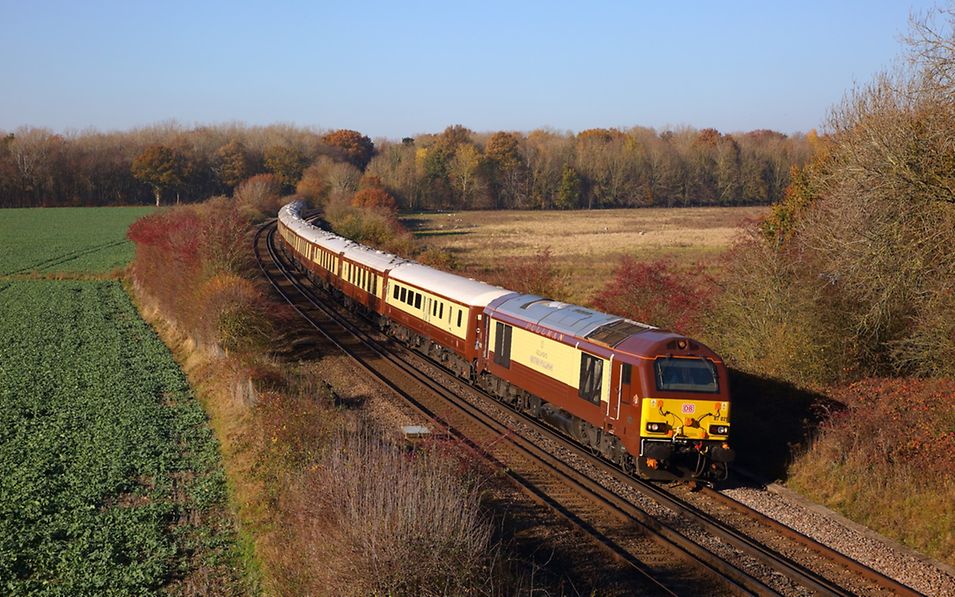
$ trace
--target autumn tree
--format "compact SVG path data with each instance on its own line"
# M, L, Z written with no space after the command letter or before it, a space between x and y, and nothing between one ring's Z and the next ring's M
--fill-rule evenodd
M530 204L534 207L545 209L555 207L563 177L564 168L568 166L572 167L575 161L573 141L568 135L548 130L538 129L528 134L524 144L524 152L529 183Z
M252 161L248 151L242 141L232 141L218 148L215 154L214 170L220 181L229 187L234 189L239 183L249 177L252 173Z
M581 199L582 189L582 182L576 171L571 166L566 165L563 172L556 205L559 209L574 209L578 207Z
M397 203L393 196L383 188L374 186L363 188L356 192L351 201L351 205L358 207L391 211L397 211Z
M179 152L173 148L157 144L148 146L132 163L131 170L134 176L139 180L151 186L153 190L157 208L160 204L162 194L165 189L181 187L189 173L190 167L185 157Z
M581 178L582 205L613 206L754 203L768 203L781 199L793 165L806 163L812 138L764 131L718 136L716 146L693 147L696 139L713 135L689 128L660 132L638 127L624 131L597 128L579 135L543 129L526 133L476 133L458 124L434 134L423 134L373 146L357 132L338 131L325 135L286 125L247 127L235 125L184 127L171 122L138 129L105 133L94 131L62 135L34 127L0 132L0 206L124 204L155 200L156 187L133 175L131 163L153 145L175 149L189 169L174 184L160 183L160 195L177 191L196 199L230 191L249 176L267 171L281 177L286 193L300 182L307 166L322 161L302 187L310 196L351 199L364 167L381 177L387 189L403 207L415 208L555 207L566 166L573 168ZM710 181L707 193L698 192L700 180Z
M485 156L490 178L497 190L500 197L500 205L511 207L525 207L524 202L526 196L525 162L520 151L520 142L516 134L507 132L497 132L492 135L487 142L485 149Z
M817 330L813 341L839 342L829 353L817 381L869 375L907 374L955 376L955 195L955 87L948 76L950 64L955 64L955 13L948 11L945 31L936 31L923 22L916 24L909 66L878 75L871 83L855 88L832 110L824 143L817 142L813 161L796 171L783 204L774 210L763 229L762 245L745 252L749 255L764 255L774 275L763 280L754 277L761 269L741 255L746 267L735 268L740 284L727 290L725 303L741 305L736 312L756 322L778 322L777 330L790 322L800 322L799 328ZM757 133L762 143L785 157L786 140L773 133ZM786 291L770 301L754 302L755 289L767 284ZM783 159L764 153L770 185ZM741 330L737 322L721 321L721 328ZM785 297L804 297L784 310ZM737 352L733 338L726 342L730 353ZM788 337L788 332L772 335L774 341ZM809 349L806 343L792 354Z
M626 203L635 193L632 186L634 165L627 157L627 136L617 129L591 129L581 132L577 137L577 166L586 181L587 189L587 209L599 206L607 207Z
M459 205L466 207L470 204L478 178L478 174L482 157L478 149L472 143L461 143L456 149L448 167L448 173L453 183L454 188L460 199Z
M403 139L402 143L384 143L366 170L380 177L383 182L395 194L401 205L410 209L417 209L423 200L426 187L425 181L419 173L419 168L416 157L417 150L413 141L405 143Z
M357 131L342 129L326 134L321 138L324 143L340 152L344 160L350 163L363 172L374 155L375 151L374 144L369 137L363 135Z
M294 189L308 164L308 159L302 150L294 146L282 145L274 145L267 148L264 153L265 165L281 182L285 189Z

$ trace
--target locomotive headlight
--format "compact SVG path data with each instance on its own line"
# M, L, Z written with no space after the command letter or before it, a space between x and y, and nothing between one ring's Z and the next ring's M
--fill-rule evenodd
M664 433L669 429L669 425L667 423L657 422L647 422L646 428L648 432L657 433Z
M729 426L725 425L711 425L709 428L709 433L713 435L727 435L729 432Z

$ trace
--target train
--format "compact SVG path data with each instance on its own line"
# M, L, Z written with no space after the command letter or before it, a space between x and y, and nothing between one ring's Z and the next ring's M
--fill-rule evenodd
M280 246L308 277L342 304L361 313L386 334L426 356L498 400L545 423L628 472L653 480L693 480L712 484L726 479L736 452L730 446L730 395L727 369L722 359L702 343L674 332L588 308L510 290L437 269L345 239L305 219L306 204L300 200L281 207L276 223Z

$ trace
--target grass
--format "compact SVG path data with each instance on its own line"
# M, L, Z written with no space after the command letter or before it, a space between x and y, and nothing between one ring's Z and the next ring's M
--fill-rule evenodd
M413 213L402 216L402 223L412 231L425 248L449 251L454 257L460 271L479 277L487 277L508 260L530 258L548 247L557 266L573 279L570 299L586 304L604 284L623 256L628 255L642 261L667 258L682 266L711 262L733 242L739 224L746 220L764 215L768 208L761 207L732 208L662 208L574 211L485 211L442 213Z
M0 478L0 584L8 595L47 594L142 594L161 590L182 593L241 592L233 567L234 531L224 511L225 481L216 446L204 413L167 349L137 313L120 283L113 281L20 281L0 282L0 464L5 472Z
M63 208L7 209L0 210L0 276L78 276L94 274L106 274L125 266L133 257L133 244L126 239L126 231L134 221L154 211L152 207L102 207L98 208Z

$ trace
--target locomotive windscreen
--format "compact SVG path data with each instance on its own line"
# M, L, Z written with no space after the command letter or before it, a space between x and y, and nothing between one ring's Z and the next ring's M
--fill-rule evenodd
M657 389L661 391L682 391L714 393L719 392L716 370L713 364L707 360L699 358L690 359L684 358L659 358L654 363Z

